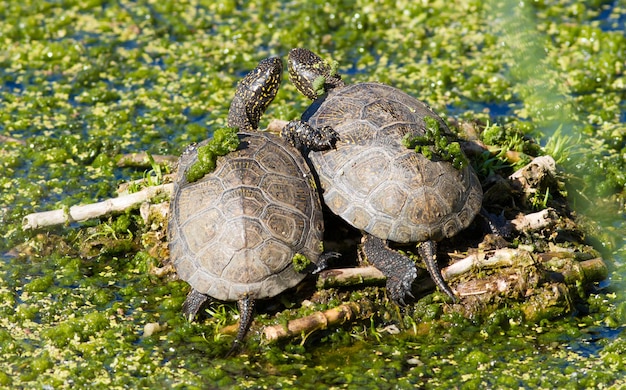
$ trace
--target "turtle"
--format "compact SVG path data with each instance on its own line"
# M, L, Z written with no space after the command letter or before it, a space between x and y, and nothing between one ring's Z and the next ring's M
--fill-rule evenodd
M415 264L407 257L390 248L389 242L402 244L420 243L417 249L436 285L455 302L456 297L444 280L436 261L436 242L455 235L467 227L481 210L482 190L479 179L469 164L459 169L450 162L436 156L428 158L403 144L403 139L408 136L427 136L427 117L439 128L441 137L452 141L455 137L446 124L429 106L398 89L381 83L365 82L349 85L320 57L307 49L297 48L291 50L288 56L288 65L291 81L301 93L313 101L302 115L300 120L290 121L281 132L293 144L307 154L319 179L324 202L332 212L364 233L363 250L367 258L387 276L387 287L393 300L403 304L405 296L411 296L410 287L416 276ZM308 134L316 129L335 130L339 138L333 148L322 151L306 150Z
M237 129L239 144L235 150L217 158L214 170L205 174L199 180L190 182L185 174L198 159L198 149L207 144L209 140L187 147L178 162L178 170L171 199L168 233L170 255L179 277L190 284L191 289L182 307L183 313L193 319L205 304L212 300L237 301L240 312L240 322L233 348L242 342L251 324L255 300L272 297L298 284L305 276L307 271L314 272L325 267L326 259L339 255L333 252L323 253L324 221L319 194L314 185L313 175L301 153L278 135L257 131L259 119L275 96L280 85L283 68L281 58L271 57L260 62L257 67L241 80L231 103L228 116L228 125ZM296 256L303 256L310 263L304 270L296 270L293 261Z

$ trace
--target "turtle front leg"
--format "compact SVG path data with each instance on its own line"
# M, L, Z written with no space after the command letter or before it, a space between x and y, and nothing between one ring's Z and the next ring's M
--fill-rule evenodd
M330 149L335 147L335 143L339 140L339 136L337 132L329 126L325 126L321 128L314 128L304 121L298 120L289 122L281 131L281 136L296 148L305 152L310 150L315 151L321 151Z
M411 286L417 275L416 267L412 260L396 251L388 247L385 241L369 234L365 234L363 245L363 251L368 260L387 277L386 287L389 294L393 301L404 306L404 297L413 297L411 293Z
M453 302L457 302L457 299L448 285L444 280L436 260L436 243L433 241L426 241L419 244L418 251L423 260L430 275L439 289L451 298Z

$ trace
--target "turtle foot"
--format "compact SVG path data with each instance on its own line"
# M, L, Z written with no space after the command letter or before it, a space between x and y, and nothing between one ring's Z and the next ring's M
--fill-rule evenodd
M497 215L490 213L483 207L480 211L480 215L485 221L488 227L490 233L500 237L507 238L511 236L512 232L512 227L502 215Z
M413 298L411 291L411 286L417 275L415 264L407 257L393 250L386 245L385 241L381 239L368 234L365 238L363 245L363 250L368 260L387 277L386 287L389 295L393 301L404 306L406 297Z
M431 277L439 289L451 298L453 302L457 302L458 300L444 279L438 266L436 259L436 243L433 241L426 241L421 243L418 249L419 253L422 258Z
M341 253L337 252L326 252L320 255L317 263L312 263L311 265L311 269L306 271L308 271L313 274L316 274L322 271L327 268L328 264L328 260L333 258L337 258L341 257Z
M335 130L328 126L325 126L321 128L314 128L307 123L299 120L289 122L283 129L281 132L281 136L298 149L305 151L321 151L334 148L336 143L339 139L339 135Z

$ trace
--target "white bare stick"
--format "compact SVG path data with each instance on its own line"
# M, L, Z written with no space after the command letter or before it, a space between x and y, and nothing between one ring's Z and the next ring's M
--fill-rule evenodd
M70 210L62 209L30 214L23 218L23 229L25 230L62 224L70 222L79 222L109 214L109 213L123 211L129 208L140 204L159 194L163 193L170 194L173 189L173 183L163 184L163 185L148 187L138 192L131 194L109 199L101 202L91 204L74 206L68 209Z
M328 326L341 324L347 321L354 320L360 310L358 304L350 302L322 312L316 312L308 316L289 321L286 327L282 325L267 326L263 330L263 334L266 340L273 341L291 337L295 335L304 334L317 330L327 328Z
M331 287L346 286L371 283L383 282L387 279L382 272L373 266L369 266L365 267L346 268L338 269L330 269L322 271L319 274L317 282L317 287L320 289Z
M491 256L487 257L487 253L481 253L473 254L441 270L444 279L449 280L454 277L468 272L475 268L498 267L528 264L533 262L531 254L524 250L507 248L503 248L495 251Z
M558 216L555 209L551 208L547 208L538 212L524 215L520 215L513 220L509 221L514 229L520 232L531 231L537 230L549 227L555 224L558 220Z
M515 188L528 196L530 196L540 189L545 187L556 178L557 173L555 160L550 156L541 156L536 158L535 158L528 164L509 176L509 180Z

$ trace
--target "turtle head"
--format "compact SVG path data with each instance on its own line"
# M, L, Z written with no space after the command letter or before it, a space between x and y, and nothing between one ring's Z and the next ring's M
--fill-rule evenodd
M228 116L228 126L250 131L258 128L259 121L261 117L278 92L282 77L283 68L282 61L277 57L270 57L261 61L256 68L247 74L239 83L234 97L231 103Z
M336 87L340 87L344 85L340 75L336 73L336 65L329 64L317 55L309 50L301 48L296 48L291 50L288 56L288 67L290 78L292 82L300 92L310 99L315 100L329 90Z

